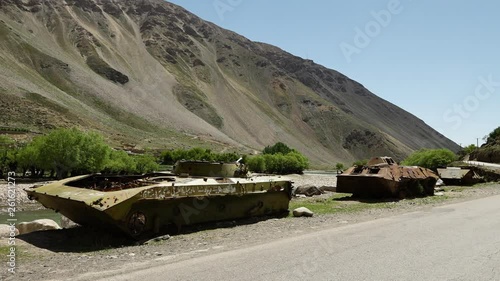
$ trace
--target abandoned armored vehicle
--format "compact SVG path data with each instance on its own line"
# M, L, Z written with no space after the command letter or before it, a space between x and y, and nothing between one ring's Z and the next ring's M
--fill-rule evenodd
M291 198L292 182L279 177L264 176L256 177L246 177L246 173L238 163L217 163L185 161L177 163L173 173L133 176L120 176L88 175L70 178L39 187L33 187L26 190L30 198L38 201L46 207L58 212L79 224L118 229L135 238L154 235L164 231L168 228L179 228L186 225L267 215L281 215L288 214L289 202Z
M374 157L365 166L353 166L337 177L337 192L344 193L350 193L356 196L380 198L381 197L390 197L403 198L407 197L433 195L435 185L439 177L430 169L414 166L400 166L391 157Z

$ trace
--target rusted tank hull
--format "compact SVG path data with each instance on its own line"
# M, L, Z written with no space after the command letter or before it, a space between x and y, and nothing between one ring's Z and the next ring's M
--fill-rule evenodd
M398 195L399 189L399 185L397 182L388 180L381 177L360 176L348 175L337 175L337 192L342 193L350 193L356 195L363 195L372 197L376 197L391 196Z
M375 198L388 197L404 198L410 196L414 196L433 195L436 179L432 178L418 179L405 179L398 181L391 180L380 177L345 175L338 175L337 180L337 192L342 193L350 193L356 196L369 197Z
M138 184L142 179L136 177L132 178L93 176L85 176L65 180L40 187L26 190L29 196L38 201L48 208L53 209L79 224L118 229L131 236L137 238L153 235L168 228L176 230L186 225L225 220L230 220L263 215L277 216L287 214L292 190L290 181L270 177L242 179L214 179L200 178L192 179L169 177L167 181L161 181L157 183ZM123 189L117 191L117 185Z
M353 166L337 177L337 192L346 193L351 193L357 196L381 198L379 197L396 197L401 198L419 196L433 195L435 186L438 176L432 171L428 169L420 167L415 167L399 166L389 157L378 157L371 159L367 166Z

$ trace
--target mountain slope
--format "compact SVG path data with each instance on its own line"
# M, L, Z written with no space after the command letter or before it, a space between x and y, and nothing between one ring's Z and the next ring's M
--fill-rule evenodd
M0 126L21 127L36 130L73 125L100 130L113 142L130 143L144 147L178 147L209 143L217 149L253 150L281 141L305 153L316 164L331 164L336 161L350 161L375 155L392 155L400 159L415 149L423 147L444 147L456 150L458 146L409 113L374 95L358 83L337 72L292 55L270 45L254 42L199 18L178 6L158 0L0 0L0 106L8 108L0 119Z

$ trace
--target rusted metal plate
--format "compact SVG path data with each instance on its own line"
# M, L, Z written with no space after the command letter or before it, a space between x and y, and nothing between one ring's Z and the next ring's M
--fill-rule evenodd
M445 169L437 169L440 178L445 179L461 179L467 175L467 174L472 172L472 171L468 169L454 168L447 168Z

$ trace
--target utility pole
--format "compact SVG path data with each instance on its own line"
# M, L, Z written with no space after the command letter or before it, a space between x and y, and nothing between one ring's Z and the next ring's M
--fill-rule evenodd
M477 147L479 147L479 138L475 138L477 139Z

